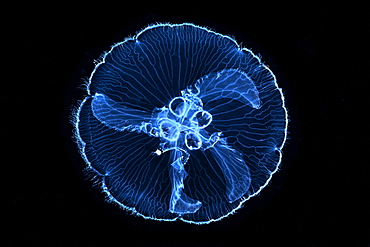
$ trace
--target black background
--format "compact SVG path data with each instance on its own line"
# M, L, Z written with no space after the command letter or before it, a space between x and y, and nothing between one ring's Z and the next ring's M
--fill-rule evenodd
M275 246L280 244L292 246L369 246L369 211L364 205L369 193L361 189L367 186L365 135L363 124L368 113L365 85L369 83L366 67L367 47L366 34L370 30L364 7L341 4L299 4L228 2L207 4L173 3L160 4L131 1L130 5L124 2L94 4L90 2L69 4L15 4L3 7L5 20L2 24L3 60L0 97L2 118L2 163L3 191L2 204L7 206L1 221L4 226L1 241L3 246L206 246ZM279 86L283 88L290 117L289 138L284 149L282 167L262 193L249 201L235 215L216 223L199 226L178 222L154 222L126 214L115 206L104 202L104 197L83 174L84 163L72 138L72 126L69 122L71 111L84 96L81 84L94 68L94 61L113 44L133 35L149 24L159 22L191 22L201 26L208 26L221 33L233 35L237 41L258 54L277 76Z

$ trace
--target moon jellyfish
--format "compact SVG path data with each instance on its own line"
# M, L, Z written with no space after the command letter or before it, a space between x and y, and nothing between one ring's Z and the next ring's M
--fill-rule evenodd
M202 224L220 220L236 212L246 201L260 192L268 183L280 165L282 157L281 151L285 142L287 133L287 113L282 92L278 86L274 74L250 50L243 48L232 38L193 24L158 24L149 26L133 37L116 44L102 56L88 80L87 93L74 115L75 136L82 156L87 164L87 168L95 174L107 199L133 214L149 219L164 221L182 220L189 223Z

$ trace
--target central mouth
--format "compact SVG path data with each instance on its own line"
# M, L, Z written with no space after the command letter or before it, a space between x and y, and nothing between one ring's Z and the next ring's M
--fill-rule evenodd
M179 149L183 151L188 150L206 149L213 146L219 139L214 136L220 137L221 133L213 133L211 135L204 129L212 123L212 115L207 111L203 109L203 104L202 100L189 90L184 90L181 97L176 97L171 100L168 106L157 109L152 118L154 126L158 126L158 135L162 140L162 148L161 153L168 150Z

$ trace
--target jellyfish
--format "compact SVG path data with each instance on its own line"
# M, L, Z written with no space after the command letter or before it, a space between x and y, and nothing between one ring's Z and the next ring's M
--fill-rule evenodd
M273 73L251 50L241 47L233 38L190 23L176 24L152 24L134 36L112 46L110 50L102 55L87 83L87 94L73 114L74 134L80 152L89 170L93 172L108 200L135 215L154 220L165 221L181 220L193 224L205 224L218 221L234 213L266 186L281 164L282 151L287 135L287 113L282 92Z

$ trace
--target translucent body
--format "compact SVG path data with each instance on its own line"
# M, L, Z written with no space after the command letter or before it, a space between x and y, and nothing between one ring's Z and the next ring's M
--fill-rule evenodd
M82 154L89 166L101 179L102 187L108 198L126 209L143 217L158 220L172 220L179 219L191 223L201 224L219 220L234 212L266 185L281 162L281 152L286 136L287 116L282 95L273 75L249 50L240 48L231 38L191 24L172 25L161 24L148 27L134 37L114 46L111 51L105 54L101 63L97 65L90 79L88 92L89 96L84 99L75 118L76 134Z

